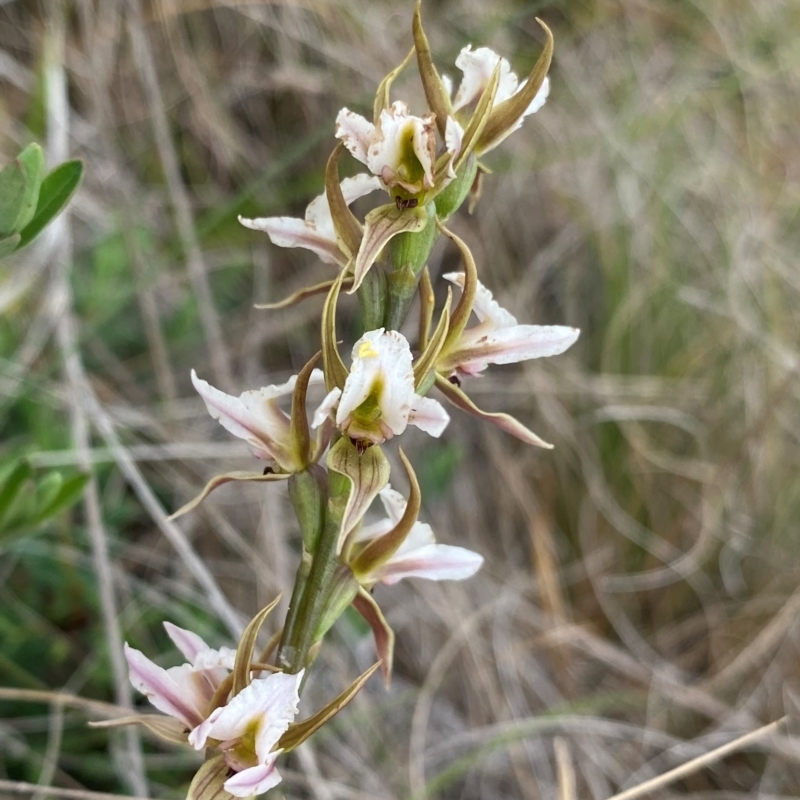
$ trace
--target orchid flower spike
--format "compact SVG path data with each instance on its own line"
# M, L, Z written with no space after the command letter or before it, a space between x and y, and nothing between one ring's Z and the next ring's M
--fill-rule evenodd
M339 429L351 439L368 445L381 443L403 432L409 423L436 437L440 436L449 421L449 416L437 401L416 394L411 351L408 342L401 333L380 328L366 333L355 344L352 351L352 367L342 390L334 388L323 401L312 422L313 428L322 424L332 410L336 408L335 421Z
M404 541L389 559L367 575L358 575L358 581L367 589L371 589L378 581L390 586L405 578L413 577L434 580L464 580L475 574L485 561L482 556L465 548L447 545L437 544L434 534L429 524L415 521ZM363 547L388 533L400 523L407 506L407 500L388 484L379 495L387 515L385 519L362 528L354 538L351 561L355 561Z
M169 636L187 660L183 665L164 669L153 662L140 652L126 644L124 650L129 667L129 679L136 690L147 696L153 706L179 721L189 730L202 723L212 710L210 706L215 694L234 666L235 651L229 648L212 649L196 634L165 621L164 626Z
M410 114L406 103L397 100L381 112L376 125L344 107L336 118L336 138L340 139L355 158L365 164L373 174L379 177L382 184L396 199L407 200L406 195L417 196L434 188L435 179L436 141L435 115L431 112L419 118ZM455 155L454 150L460 146L459 127L450 125L446 145L447 151Z
M308 464L308 454L299 452L292 434L291 417L278 406L278 398L293 394L298 376L294 376L282 385L271 385L257 390L247 391L237 397L224 393L203 380L192 370L192 383L204 401L210 415L233 435L246 441L250 446L255 457L269 461L274 470L286 473L301 472ZM311 373L309 384L324 384L323 371L316 369Z
M298 713L299 688L303 675L302 671L296 674L278 673L254 680L226 705L213 711L208 718L191 731L188 742L199 751L213 743L223 752L227 766L236 773L224 781L224 790L237 797L248 797L261 794L279 783L283 779L275 767L277 758L282 751L275 747Z
M485 286L478 281L473 310L480 324L465 329L455 342L445 347L437 362L437 372L448 378L459 378L479 375L490 364L509 364L536 358L558 355L566 350L578 339L580 332L577 328L561 326L519 325L513 315L499 305ZM445 278L463 290L465 282L465 273L446 273Z
M325 192L312 201L307 208L304 220L288 217L278 217L247 219L240 216L239 222L250 229L267 233L274 245L282 247L300 247L313 251L323 262L343 266L347 265L348 257L343 251L337 238L327 197ZM381 184L377 177L364 173L342 180L341 185L342 193L348 206L355 200L381 188Z

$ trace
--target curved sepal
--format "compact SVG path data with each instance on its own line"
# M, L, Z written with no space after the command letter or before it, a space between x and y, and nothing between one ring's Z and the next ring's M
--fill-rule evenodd
M552 450L553 445L546 442L513 417L507 414L498 412L486 412L478 408L466 394L458 387L441 375L437 375L435 385L453 405L470 414L499 427L524 442L536 446Z
M454 242L461 252L465 267L465 278L462 294L450 320L446 338L441 352L445 352L458 341L466 327L473 309L478 286L477 269L474 259L466 243L437 220L437 224L440 231Z
M401 64L386 75L379 85L374 102L373 115L374 124L377 126L380 120L381 112L387 109L391 106L390 92L394 81L398 76L409 64L415 53L415 49L412 48Z
M111 720L91 721L87 724L94 728L113 728L131 725L141 725L158 738L169 743L178 744L187 744L188 738L188 733L184 724L180 721L171 717L155 714L145 714L141 715L132 715Z
M375 641L377 654L379 658L385 686L387 690L391 683L395 637L394 632L386 620L379 606L370 592L361 587L357 596L353 601L353 606L371 627Z
M404 208L392 203L374 209L366 215L364 233L353 270L353 284L347 293L352 294L357 290L369 269L375 262L384 246L394 237L403 232L418 233L424 229L428 220L428 215L424 206Z
M349 479L351 487L342 519L339 540L337 546L337 553L341 553L345 538L361 519L376 496L388 484L391 468L386 458L379 446L373 446L362 452L346 437L342 437L330 450L327 458L328 468Z
M520 90L494 108L476 144L475 148L478 153L485 152L497 144L515 129L541 88L547 75L553 55L554 43L552 32L542 20L537 17L537 22L545 32L546 38L544 50L534 66L526 83Z
M321 352L317 352L305 365L298 375L292 396L292 402L290 424L291 440L297 462L304 469L309 465L312 455L310 430L306 410L306 402L308 386L313 370L321 356Z
M362 229L360 223L350 209L344 196L339 177L338 166L338 159L345 148L343 143L339 142L335 147L326 165L325 180L325 191L337 240L343 252L348 259L358 251L362 235Z
M250 684L251 665L257 639L261 626L280 601L282 596L280 593L276 598L256 615L246 627L237 646L233 672L232 696L235 696Z
M419 349L424 350L427 346L434 314L435 296L429 270L426 266L421 273L418 289L420 301L420 313L418 335Z
M421 355L414 363L415 390L419 393L420 387L428 383L429 374L433 371L444 346L449 328L450 320L450 308L452 300L452 291L448 288L446 300L437 326L430 340L425 346ZM425 309L421 309L421 314L425 313Z
M172 514L168 519L173 521L196 508L210 493L223 484L234 481L249 482L267 482L287 479L291 476L287 473L268 473L241 471L233 471L233 472L217 475L208 482L200 494Z
M346 269L344 269L332 284L323 307L321 324L323 369L326 387L328 392L335 388L342 389L348 376L348 372L340 356L337 345L336 320L336 310L339 296Z
M399 455L408 477L410 485L409 498L402 516L396 525L387 533L369 542L353 561L350 566L358 581L377 570L391 559L403 543L417 520L421 505L421 493L417 479L409 460L400 447Z
M463 135L460 150L454 161L453 167L456 171L476 148L492 116L494 103L500 81L501 69L501 64L498 62L477 104Z
M450 96L433 62L430 45L421 23L421 0L417 1L415 7L412 25L412 30L419 71L429 108L435 113L437 128L444 139L447 117L453 114Z
M298 747L316 731L331 719L351 701L366 682L382 664L378 661L363 673L343 692L323 708L311 717L301 722L292 724L278 742L278 746L283 752L288 752Z
M224 753L204 762L192 780L185 800L232 800L235 796L224 789L224 783L229 778L229 769Z
M300 289L283 299L274 303L258 304L254 304L254 308L260 310L278 310L291 307L310 297L329 292L336 279L331 279L311 286ZM342 280L342 285L348 288L352 283L352 277L347 277Z

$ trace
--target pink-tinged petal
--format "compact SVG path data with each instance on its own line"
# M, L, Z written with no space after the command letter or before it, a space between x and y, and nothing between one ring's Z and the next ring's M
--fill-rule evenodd
M163 625L170 638L189 663L193 664L198 655L203 652L210 649L203 639L198 635L190 631L181 628L167 621L163 621Z
M217 389L198 377L193 369L191 375L193 384L205 403L209 414L233 435L248 442L257 457L270 459L275 457L275 443L272 439L272 431L265 425L265 421L253 412L242 399L227 394ZM253 405L252 400L249 405Z
M165 713L179 720L191 728L197 725L204 717L198 702L203 700L197 694L196 686L192 678L192 668L188 665L165 670L151 661L139 651L130 647L126 643L124 649L125 656L129 666L129 679L134 688L146 696L153 706Z
M375 126L362 116L343 108L337 115L335 137L341 140L354 157L363 163L367 165L367 152L370 145L375 136Z
M348 261L341 251L332 230L324 228L320 230L313 224L305 220L288 217L282 217L247 219L239 216L240 223L250 229L267 233L274 245L282 247L299 247L313 251L324 263L344 265Z
M225 707L223 706L216 709L203 721L191 730L188 737L188 743L197 750L201 750L205 747L207 740L211 734L211 731L216 721L222 713Z
M403 335L395 331L386 331L382 328L365 333L354 345L352 353L353 362L338 406L336 419L337 425L348 427L352 416L366 399L374 395L381 412L376 424L387 427L395 436L405 431L414 398L414 379L410 346Z
M334 387L325 397L319 406L315 411L313 415L311 427L315 429L322 425L336 406L342 392L338 387Z
M441 435L449 423L450 417L439 402L430 398L415 395L408 421L426 433L436 438Z
M305 222L320 236L335 244L337 240L335 229L326 192L312 201L307 208L305 215ZM381 188L381 183L377 177L366 173L362 173L342 181L341 188L345 201L349 205L357 199Z
M490 328L505 328L517 325L517 319L495 301L492 294L482 283L478 282L473 310L479 321L490 323ZM463 290L465 278L464 272L446 273L443 277Z
M226 780L223 788L232 795L245 798L261 794L280 783L282 778L275 765L279 752L272 754L266 763L248 768L237 773Z
M430 544L415 549L402 556L398 555L380 569L375 577L387 585L391 585L404 578L413 577L434 580L462 580L470 577L476 573L483 563L483 556L463 548L437 544Z
M511 70L508 61L488 48L482 47L472 51L470 44L462 49L456 60L456 65L464 74L452 107L457 111L477 101L489 82L498 62L500 63L500 77L497 91L494 101L495 106L512 96L518 89L518 78Z
M563 326L519 325L494 331L480 336L471 336L468 330L453 352L448 354L447 361L458 365L458 369L468 374L476 374L485 369L488 364L507 364L544 357L554 356L564 352L579 338L580 331L574 328Z
M259 762L263 762L295 717L299 700L298 688L303 674L291 675L284 673L274 673L265 678L255 680L228 703L208 728L196 734L197 741L209 736L224 742L232 741L255 729L255 747ZM190 741L194 746L198 746L190 735Z

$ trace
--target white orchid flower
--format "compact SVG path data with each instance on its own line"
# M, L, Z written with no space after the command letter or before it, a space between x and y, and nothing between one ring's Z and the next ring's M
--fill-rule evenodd
M342 390L334 388L324 400L312 422L314 428L322 423L329 412L336 408L335 421L340 430L352 439L377 444L402 433L409 423L435 437L440 436L449 422L449 416L437 401L416 394L411 351L408 342L401 333L380 328L366 333L355 344L352 351L352 367Z
M453 103L453 110L457 112L469 106L478 100L489 82L498 64L500 65L499 83L492 107L493 109L516 94L525 85L526 81L520 84L517 76L511 69L508 61L487 47L480 47L473 51L469 45L462 49L456 60L456 66L464 73ZM545 103L549 94L550 86L549 77L545 77L541 87L516 124L504 133L502 137L494 140L487 149L492 149L511 133L521 126L525 117L540 110Z
M237 797L248 797L261 794L279 783L282 779L274 765L281 750L274 750L279 740L288 729L297 713L299 700L299 688L303 675L302 671L297 674L276 673L253 681L233 698L227 705L218 708L189 734L189 743L198 750L205 748L209 739L216 740L229 768L236 772L224 782L224 790Z
M298 376L293 376L283 385L272 385L256 390L247 391L237 397L224 393L198 377L193 369L191 375L193 385L204 401L210 415L233 435L246 441L250 446L255 457L270 461L273 467L282 471L292 473L303 469L302 455L295 452L296 448L291 436L291 417L278 406L278 399L293 393ZM325 383L322 370L315 369L311 375L310 384Z
M413 525L404 542L388 561L361 581L368 589L379 581L390 586L403 578L414 577L435 580L463 580L475 574L484 562L483 556L461 547L438 544L430 525L416 521ZM387 515L385 519L361 529L354 539L354 545L365 544L391 531L400 522L408 501L388 484L379 494Z
M558 355L566 350L578 339L580 331L576 328L561 326L519 325L515 317L497 303L488 289L479 282L477 288L473 310L480 324L465 329L455 343L449 346L437 364L437 371L448 377L478 376L489 364L508 364L536 358ZM444 274L446 279L463 289L465 278L464 272Z
M325 192L312 201L307 208L304 219L281 217L247 219L240 216L239 220L242 225L251 229L267 233L274 245L282 247L301 247L313 251L324 263L346 265L348 258L339 245L327 197ZM381 184L377 177L364 173L343 180L341 184L342 193L348 206L357 199L381 188Z
M431 112L420 118L409 114L408 106L403 101L396 101L389 108L382 110L377 125L344 107L336 118L336 138L341 139L353 156L367 166L374 175L378 176L385 188L399 187L412 195L433 188L434 182L433 170L436 150L436 132L435 117Z
M153 706L183 723L187 729L192 729L203 722L210 712L210 705L215 693L234 666L235 651L229 648L212 649L196 634L165 621L164 625L169 636L188 661L182 665L166 669L160 667L137 650L125 644L124 652L129 666L129 679L136 690L147 696Z

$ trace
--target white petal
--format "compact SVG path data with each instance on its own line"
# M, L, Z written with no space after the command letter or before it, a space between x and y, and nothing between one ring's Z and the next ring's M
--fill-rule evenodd
M539 90L524 113L522 117L535 113L543 107L549 95L550 87L550 81L549 76L546 76Z
M227 741L235 740L255 727L255 747L259 762L263 764L268 755L295 717L299 700L298 689L303 674L291 675L284 673L274 673L265 678L255 680L228 703L204 733L206 737ZM195 747L199 746L193 741Z
M322 425L336 405L342 393L341 389L334 387L325 397L319 406L315 411L312 420L311 427L315 429Z
M473 311L481 322L491 322L490 329L510 327L517 325L517 319L495 301L492 294L482 283L478 282ZM465 277L463 272L447 273L443 277L463 289Z
M281 782L282 777L275 767L275 763L279 753L271 754L267 762L241 771L227 779L224 784L224 789L236 797L246 798L260 795Z
M438 401L415 394L409 418L409 422L430 435L437 438L443 433L449 422L450 418L444 408Z
M452 97L453 91L453 80L449 75L443 74L441 78L445 91L448 97Z
M396 525L400 520L405 512L408 503L401 493L394 490L389 483L379 494L382 504L392 526Z
M325 263L345 265L346 261L333 234L332 220L329 226L322 225L320 229L313 223L306 220L286 217L247 219L239 216L240 223L248 228L267 233L273 243L282 247L299 247L313 251ZM324 211L318 207L313 213L318 219L324 219ZM323 195L321 199L327 208L327 201ZM330 212L328 208L327 215L330 220Z
M198 655L196 659L193 663L195 670L215 670L219 669L232 671L234 667L236 651L228 647L223 647L217 650L209 648Z
M445 143L447 152L452 154L453 160L457 157L461 150L464 132L463 127L452 117L448 116L446 123L445 136Z
M367 152L370 145L375 136L375 126L362 116L343 108L337 115L335 137L342 140L347 148L355 158L365 164L367 163Z
M355 200L372 192L382 188L379 180L376 176L365 173L361 173L352 177L344 179L341 183L342 192L346 203L350 206Z
M354 345L352 353L353 363L342 394L337 411L336 422L340 427L347 422L353 412L375 391L380 411L380 422L386 425L395 436L402 433L406 427L414 396L414 379L410 346L403 335L395 331L386 331L382 328L364 334Z
M429 524L417 521L413 525L402 545L398 549L390 561L392 562L406 558L412 552L427 546L436 544L434 532Z
M481 47L472 52L470 44L462 49L456 60L456 65L464 74L452 107L457 111L477 100L487 86L496 66L500 62L500 79L494 103L495 106L512 96L518 89L518 78L511 70L508 61L497 54L489 48Z
M433 580L463 580L475 574L483 563L483 557L478 554L464 548L437 544L431 544L417 548L401 558L396 557L383 566L376 577L388 586L406 577L415 577Z

